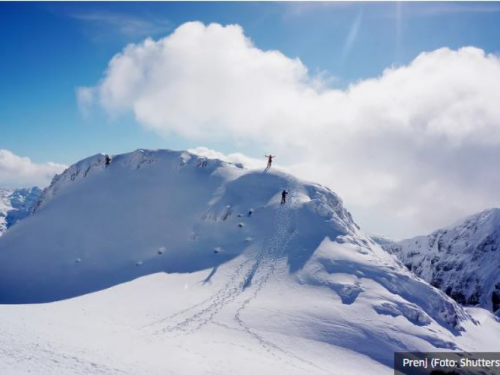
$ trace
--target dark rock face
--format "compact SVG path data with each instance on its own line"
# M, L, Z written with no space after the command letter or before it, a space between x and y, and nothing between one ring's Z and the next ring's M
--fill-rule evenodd
M500 307L500 283L497 283L495 286L495 290L493 291L491 295L492 301L492 307L495 312L499 311Z

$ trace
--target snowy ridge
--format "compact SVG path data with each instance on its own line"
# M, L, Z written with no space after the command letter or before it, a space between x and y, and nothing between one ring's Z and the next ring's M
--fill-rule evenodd
M463 305L480 306L497 313L500 307L500 209L493 208L468 217L451 226L436 231L427 236L421 236L399 242L385 247L392 252L410 269L425 280L444 291L454 299Z
M125 168L135 170L147 165L156 163L169 156L173 156L175 160L173 164L177 163L181 167L194 160L196 167L201 167L210 159L186 152L176 152L168 150L149 150L139 149L135 151L127 154L113 156L100 153L84 159L70 166L62 173L54 177L49 187L44 190L42 196L36 205L36 209L52 199L53 196L61 189L63 189L72 183L101 172L107 168L106 159L109 158L109 162ZM219 160L211 159L212 163L216 162L219 165L225 163ZM243 166L237 164L238 169Z
M69 310L85 322L97 322L102 331L138 346L134 351L158 353L149 363L129 362L115 349L116 360L106 359L102 372L149 373L200 373L210 368L219 373L266 373L278 367L285 374L318 374L372 370L367 373L390 372L394 350L486 349L485 341L476 341L485 329L498 332L489 317L483 318L485 326L442 292L418 278L360 230L338 196L329 189L272 169L267 173L214 159L208 159L186 152L139 150L131 153L113 156L108 167L102 154L79 162L57 177L45 192L35 213L8 231L0 240L0 303L9 304L48 302L77 297L48 305L57 317ZM11 328L22 323L6 314L0 305L0 316ZM179 364L173 356L159 355L156 346L187 359ZM288 203L280 205L282 188L290 192ZM219 354L215 347L223 353L231 351L238 365ZM85 306L94 306L96 317L89 320ZM191 350L210 351L210 356L198 355ZM73 349L78 353L88 353L88 347ZM21 306L11 306L9 311L24 311ZM59 359L78 369L71 359ZM109 360L117 367L108 369ZM62 340L58 335L51 344Z

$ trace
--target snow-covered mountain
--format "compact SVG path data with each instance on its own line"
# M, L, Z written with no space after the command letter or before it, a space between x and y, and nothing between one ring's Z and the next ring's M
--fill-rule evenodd
M394 253L410 269L419 276L441 290L463 305L480 306L494 312L500 312L500 209L493 208L468 217L449 227L437 230L429 235L416 237L393 244L383 245L386 249Z
M442 292L420 279L359 229L337 195L325 187L304 181L272 168L268 173L186 152L138 150L132 153L114 156L108 166L105 155L95 155L72 166L56 178L43 193L34 213L0 237L0 304L39 303L74 298L50 304L11 306L0 306L0 349L4 339L9 351L0 351L0 368L5 374L43 369L45 373L71 373L190 374L195 373L256 374L392 373L393 351L456 349L474 351L499 350L500 324L483 310L466 310ZM290 191L287 204L280 205L282 189ZM14 358L32 358L22 363Z
M9 228L18 221L23 219L31 213L34 205L37 201L42 191L38 187L13 189L11 188L4 188L0 187L0 236Z

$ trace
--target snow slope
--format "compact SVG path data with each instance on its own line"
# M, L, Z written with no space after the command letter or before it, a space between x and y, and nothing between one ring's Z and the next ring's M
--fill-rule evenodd
M383 245L390 251L397 255L404 264L423 279L444 291L458 302L464 305L477 305L494 312L500 312L500 209L493 208L468 217L453 225L436 231L427 236L420 236L393 244Z
M302 181L274 169L266 173L184 152L140 150L115 157L107 168L101 154L72 165L46 189L34 214L11 229L0 240L0 304L13 304L64 300L46 305L0 305L0 372L17 374L42 369L42 373L58 374L111 373L144 374L252 374L259 373L290 374L392 373L393 352L405 350L500 350L495 336L500 332L498 321L483 310L467 312L445 294L421 280L359 230L339 198L327 188ZM280 206L282 188L290 192L288 204Z
M18 221L23 219L28 216L31 212L42 191L38 187L14 189L0 187L0 236L9 228Z

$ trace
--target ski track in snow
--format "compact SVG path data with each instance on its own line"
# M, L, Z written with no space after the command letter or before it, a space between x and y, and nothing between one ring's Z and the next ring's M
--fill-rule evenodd
M281 353L281 360L295 367L300 368L290 360L293 359L320 370L326 371L273 343L259 334L244 323L242 314L249 304L254 300L273 274L279 262L282 258L288 245L294 236L296 230L290 231L292 221L290 208L295 202L298 180L283 173L277 172L288 181L287 189L290 193L289 201L277 209L275 216L275 234L269 239L259 251L253 253L238 265L224 286L209 298L201 302L149 325L154 326L172 321L179 317L185 316L182 320L156 331L155 334L164 334L173 333L179 335L186 335L194 332L210 323L217 324L213 319L220 311L233 302L245 292L251 292L250 296L241 302L235 312L234 319L241 331L245 332L257 340L261 346L265 350L272 356L276 357ZM187 314L194 309L195 313ZM303 371L307 369L300 367Z

